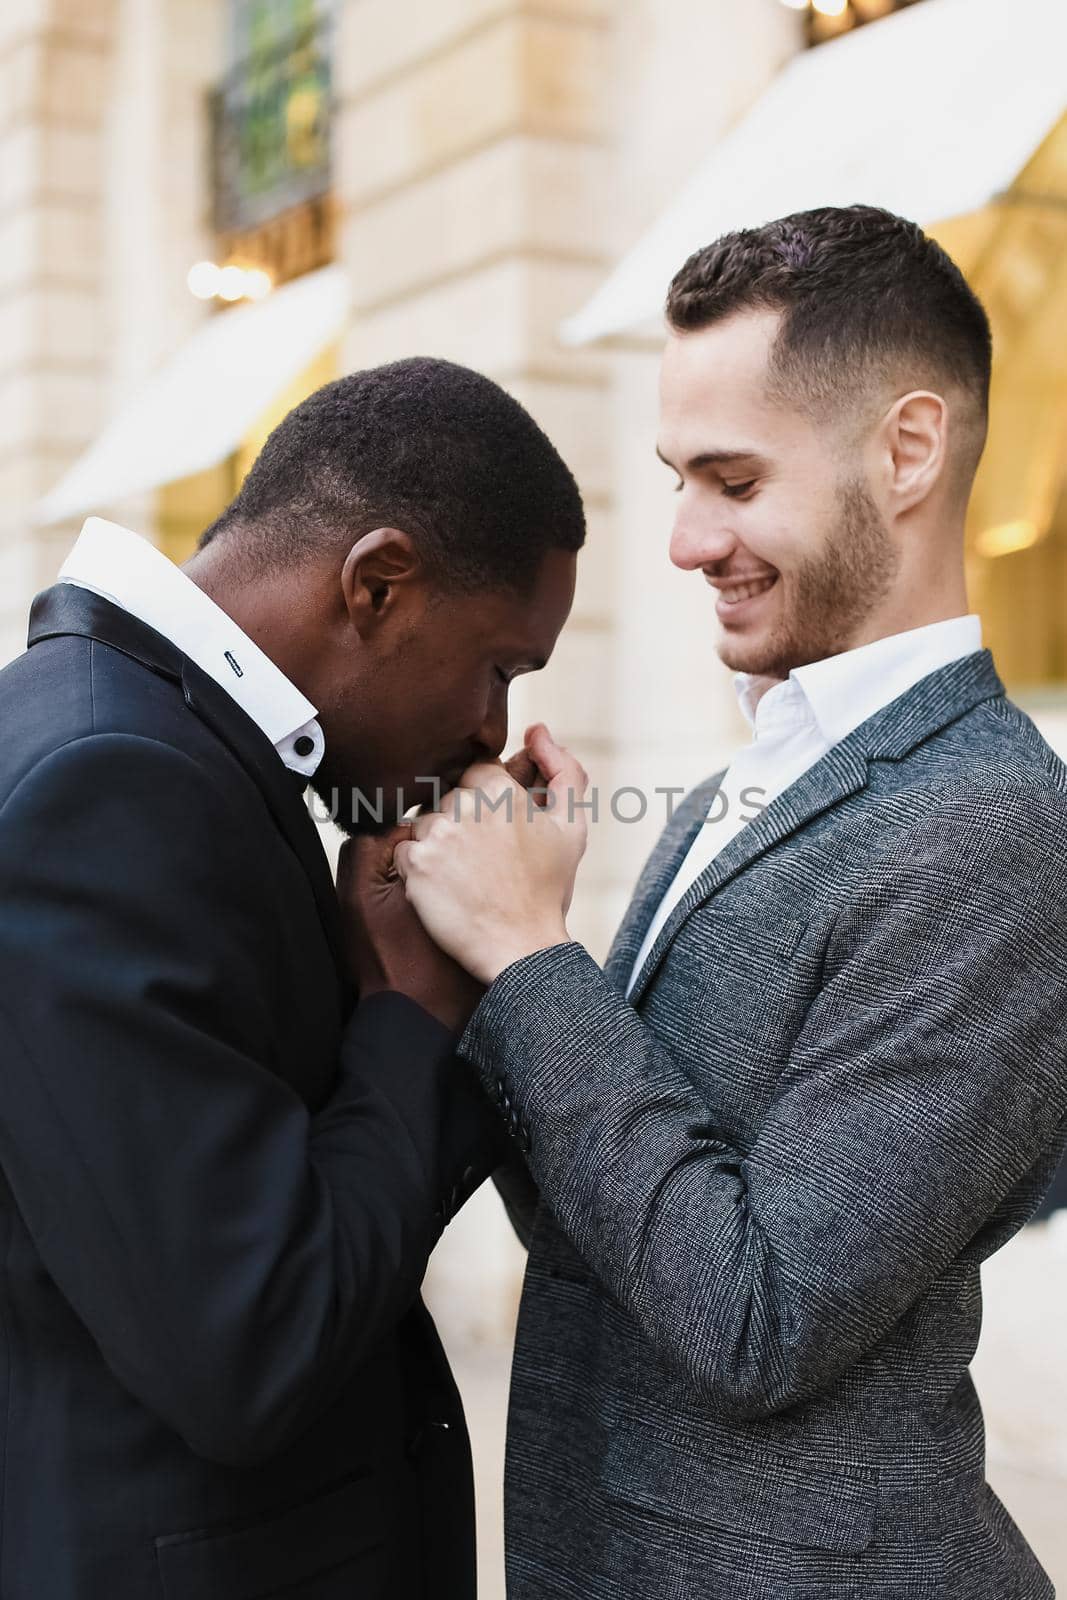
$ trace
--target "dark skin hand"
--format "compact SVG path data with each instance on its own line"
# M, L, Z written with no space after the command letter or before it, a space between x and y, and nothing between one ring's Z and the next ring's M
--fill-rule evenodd
M360 999L385 990L405 994L457 1035L462 1032L484 993L484 988L432 942L408 901L403 884L393 867L393 854L399 841L410 838L410 826L403 824L382 835L363 835L346 841L340 851L337 884L349 968ZM545 781L525 748L504 764L510 775L528 789Z
M411 836L409 827L401 825L382 835L365 835L347 841L340 851L337 882L349 968L360 999L387 990L407 995L449 1029L460 1034L485 990L431 941L408 902L404 887L393 866L395 844Z

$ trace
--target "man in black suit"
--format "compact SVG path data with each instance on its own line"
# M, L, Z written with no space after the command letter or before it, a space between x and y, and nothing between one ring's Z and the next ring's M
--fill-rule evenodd
M348 832L382 830L475 760L497 758L506 736L508 680L544 663L569 610L584 520L572 476L527 414L491 382L443 362L413 361L349 377L316 393L275 430L237 497L182 572L129 532L92 518L55 587L34 603L27 653L0 674L0 1219L3 1232L0 1589L8 1600L250 1600L283 1593L291 1600L474 1595L470 1453L457 1393L418 1290L429 1252L448 1218L495 1162L491 1130L452 1047L479 991L444 956L390 940L387 908L376 917L373 852L349 858L346 925L303 792L309 781Z

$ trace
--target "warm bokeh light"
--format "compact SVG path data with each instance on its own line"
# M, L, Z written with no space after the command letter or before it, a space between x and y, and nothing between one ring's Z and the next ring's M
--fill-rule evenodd
M207 300L212 298L218 293L221 270L214 262L204 260L192 265L187 276L187 284L191 293L199 299Z
M247 268L232 262L222 267L213 262L205 260L194 264L187 276L187 285L192 294L201 300L220 299L232 303L244 299L261 300L269 294L274 286L270 272L258 267Z
M264 298L271 291L272 285L271 277L265 270L258 268L252 268L245 271L245 285L244 292L246 297L257 300Z
M848 0L812 0L815 11L824 16L834 18L844 15L848 9Z
M984 558L993 558L1010 554L1029 548L1038 542L1041 534L1035 523L1025 518L983 530L975 539L975 552Z
M241 267L234 265L228 265L221 270L217 293L220 298L229 302L233 302L243 298L246 292L246 273Z

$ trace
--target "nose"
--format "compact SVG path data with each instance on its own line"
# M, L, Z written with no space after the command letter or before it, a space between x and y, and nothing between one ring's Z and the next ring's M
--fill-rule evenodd
M507 696L506 692L493 696L484 720L476 736L476 740L480 753L479 759L494 760L498 759L506 745L509 722Z
M670 540L670 559L675 566L684 571L693 571L703 569L725 560L732 554L739 541L726 522L716 517L695 517L692 510L680 509L675 521Z

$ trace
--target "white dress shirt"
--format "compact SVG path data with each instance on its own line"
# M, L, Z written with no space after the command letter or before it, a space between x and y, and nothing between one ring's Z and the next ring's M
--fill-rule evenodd
M753 731L753 741L738 752L726 772L703 824L653 917L635 961L629 983L631 989L670 912L721 851L755 816L857 727L932 672L981 648L981 624L977 615L967 615L897 634L793 670L788 678L765 688L766 680L739 673L734 680L742 712Z
M219 684L271 741L287 768L307 779L314 774L324 755L325 741L315 708L246 633L178 567L146 540L119 525L94 517L88 519L60 572L58 580L93 591L139 619L167 639Z

